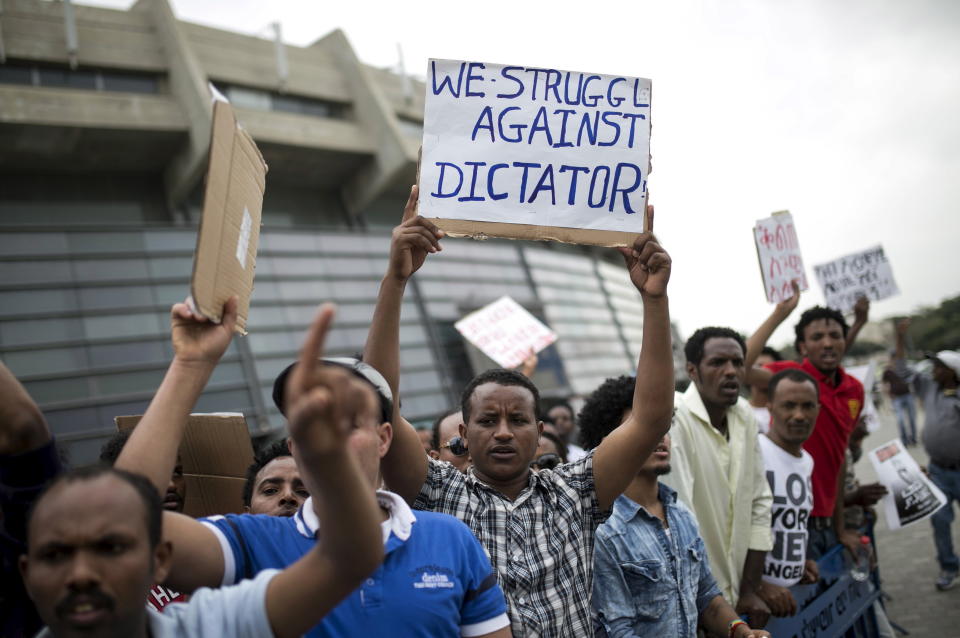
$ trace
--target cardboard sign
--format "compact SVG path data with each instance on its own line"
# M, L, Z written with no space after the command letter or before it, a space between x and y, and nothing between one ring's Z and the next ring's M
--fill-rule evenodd
M779 211L768 218L757 221L753 231L766 297L769 302L776 304L793 296L792 281L798 281L801 292L809 288L796 231L792 217L788 211Z
M894 530L931 516L946 503L946 498L939 488L924 475L915 461L907 452L899 439L895 439L869 452L869 457L877 474L878 481L888 489L888 493L881 500L889 529Z
M451 235L551 240L608 246L629 245L644 228L649 160L651 83L648 79L485 63L431 59L428 64L420 184L419 211Z
M236 332L246 335L246 324L253 285L260 226L262 203L267 167L253 139L239 126L229 103L221 97L214 100L212 129L203 208L199 229L192 276L190 302L195 311L215 321L220 322L223 304L234 294L239 298Z
M899 290L893 277L891 267L882 247L878 245L870 249L845 256L828 263L814 266L814 270L828 306L845 312L852 310L858 298L864 295L873 301L883 299L898 294Z
M456 329L469 341L503 368L513 368L519 366L529 355L532 348L536 353L556 341L557 335L510 297L506 296L466 316L455 324Z
M179 451L186 482L186 498L183 513L193 517L198 517L230 513L239 513L243 511L242 493L246 477L246 469L255 461L247 424L242 413L190 414ZM133 429L139 422L143 415L114 417L120 431Z

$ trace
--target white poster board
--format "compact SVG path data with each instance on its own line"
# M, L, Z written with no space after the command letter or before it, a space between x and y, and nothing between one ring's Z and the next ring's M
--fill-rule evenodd
M875 469L879 482L888 489L888 494L883 497L881 502L889 529L895 530L930 516L946 503L945 495L922 472L916 462L907 452L899 439L894 439L869 452L869 457Z
M756 221L754 229L754 238L767 301L777 304L793 296L792 282L796 280L799 284L801 292L809 288L796 231L791 214L787 211L780 211L767 218Z
M602 245L627 245L643 230L650 159L650 121L651 81L641 78L463 61L431 59L428 64L420 181L419 212L450 234L555 240Z
M814 270L828 306L844 312L852 310L858 298L864 295L872 301L884 299L898 294L899 290L893 276L891 267L882 247L878 245L870 249L848 255L827 263L814 266Z
M865 420L868 433L874 433L880 426L879 415L875 404L873 400L873 390L876 378L876 362L871 360L868 364L857 366L844 368L845 372L859 380L864 385L864 404L861 413L861 418Z
M505 296L466 316L455 324L456 329L469 341L503 368L513 368L519 366L530 354L531 349L538 352L556 341L557 335L509 296Z

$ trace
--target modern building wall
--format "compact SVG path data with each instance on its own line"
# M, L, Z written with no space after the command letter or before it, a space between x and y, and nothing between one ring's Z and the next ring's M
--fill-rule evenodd
M169 307L187 295L201 199L208 122L206 82L212 82L235 103L240 121L253 135L269 163L256 280L246 338L235 339L195 410L244 412L255 436L279 436L284 423L271 400L273 377L294 359L302 335L320 302L335 300L340 308L329 346L331 354L352 355L362 349L389 249L390 228L397 223L413 179L422 121L423 83L360 64L343 32L335 31L308 47L287 46L289 77L279 77L273 42L177 21L165 0L141 0L127 12L76 6L79 47L73 56L65 47L63 4L36 0L4 0L0 21L0 353L0 357L25 384L76 463L90 462L113 429L114 415L143 413L170 360ZM463 315L507 294L552 326L561 339L541 354L535 380L548 398L588 393L607 376L632 373L642 333L642 306L616 253L589 248L524 242L447 239L445 251L431 257L408 289L401 328L402 408L407 419L424 424L457 401L463 384L493 362L463 341L452 325Z

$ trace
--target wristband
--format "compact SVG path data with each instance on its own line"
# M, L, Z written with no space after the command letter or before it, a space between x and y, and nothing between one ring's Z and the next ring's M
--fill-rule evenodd
M741 625L747 626L747 622L739 618L730 622L729 627L729 635L728 633L729 638L733 638L735 632L737 627Z

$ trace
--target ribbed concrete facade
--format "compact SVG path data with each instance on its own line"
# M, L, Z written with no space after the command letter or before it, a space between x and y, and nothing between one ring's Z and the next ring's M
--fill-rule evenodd
M306 47L283 45L283 65L272 41L178 21L166 0L142 0L126 12L73 5L77 48L70 50L64 3L35 0L3 0L0 30L0 356L34 395L76 463L89 461L112 430L112 416L143 412L170 359L168 306L187 295L211 119L209 82L230 98L269 163L257 275L247 337L235 340L200 402L197 411L244 411L255 435L276 434L284 423L269 399L273 376L293 359L301 335L319 301L336 300L341 308L331 346L336 353L352 354L362 347L389 247L389 228L396 224L414 174L423 113L423 84L361 63L344 33L335 30ZM462 341L452 325L462 315L507 293L551 324L562 339L544 353L535 379L548 397L588 392L605 377L632 371L642 328L640 301L618 263L607 252L544 244L448 240L447 251L430 259L408 291L402 326L403 410L408 419L424 422L455 402L463 382L491 363Z

